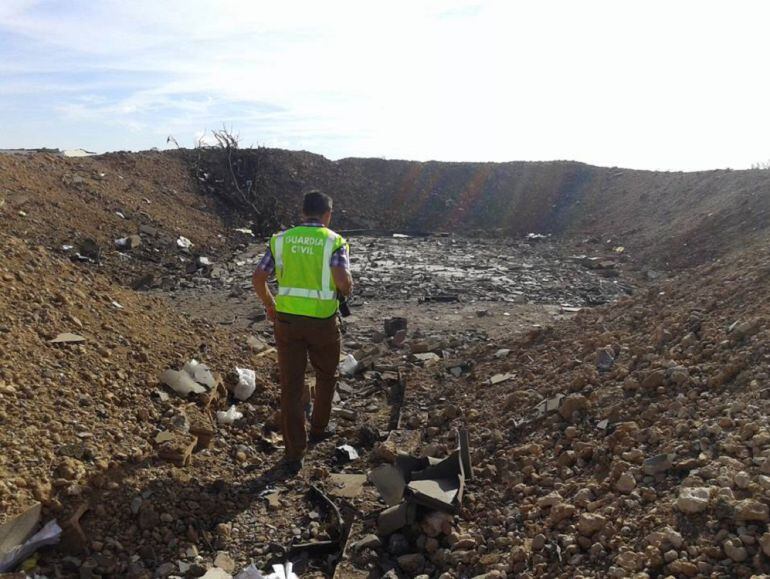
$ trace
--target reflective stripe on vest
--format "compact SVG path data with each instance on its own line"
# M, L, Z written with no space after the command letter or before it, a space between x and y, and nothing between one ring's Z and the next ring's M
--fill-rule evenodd
M283 268L283 234L279 234L276 240L275 245L275 253L274 257L276 269L281 271Z
M299 297L323 300L336 300L336 292L334 291L313 290L301 288L279 287L278 292L279 296Z

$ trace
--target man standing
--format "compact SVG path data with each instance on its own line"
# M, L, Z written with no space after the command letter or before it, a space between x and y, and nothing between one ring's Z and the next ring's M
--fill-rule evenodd
M339 304L337 292L347 297L352 290L347 244L341 236L329 229L332 213L332 199L325 194L314 191L304 195L302 210L303 225L280 232L271 238L269 247L253 274L254 289L264 305L267 317L274 325L281 387L281 419L285 449L284 466L292 474L299 472L308 442L303 405L304 379L308 356L316 374L315 396L311 420L310 438L314 443L329 436L328 428L340 351L340 333L337 315ZM278 283L277 296L273 296L267 285L268 279L274 272Z

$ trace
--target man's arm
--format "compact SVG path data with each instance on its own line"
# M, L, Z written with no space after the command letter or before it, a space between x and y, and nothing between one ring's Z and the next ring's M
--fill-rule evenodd
M353 286L352 277L350 271L350 265L348 253L349 252L348 245L346 243L332 255L330 266L333 280L337 289L343 296L347 297L351 295Z
M332 276L336 287L341 294L346 297L350 296L352 292L353 283L350 271L345 267L335 266L331 268Z
M253 274L252 278L254 290L264 305L267 317L271 322L275 322L275 300L268 286L268 279L274 273L275 267L275 262L269 246L264 255L258 264Z
M268 272L261 269L256 269L253 274L252 278L254 290L264 305L267 317L270 322L275 322L275 300L268 286L268 279L270 275Z

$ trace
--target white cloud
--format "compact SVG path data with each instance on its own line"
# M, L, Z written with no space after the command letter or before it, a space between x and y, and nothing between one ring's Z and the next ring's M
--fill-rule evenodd
M363 155L422 159L495 160L567 158L608 165L684 169L747 165L770 155L764 147L770 123L765 112L769 86L763 73L768 41L764 29L770 7L758 0L729 4L708 1L642 2L543 0L539 2L440 0L417 2L289 1L274 3L245 1L112 1L48 3L13 1L0 6L0 28L10 38L0 50L0 72L10 79L0 86L0 103L6 111L17 111L25 94L34 95L38 114L45 110L65 125L84 128L81 142L51 144L117 149L163 146L169 132L185 145L201 130L231 123L247 143L310 148L332 157ZM0 139L18 138L22 130L0 110L0 121L11 128Z

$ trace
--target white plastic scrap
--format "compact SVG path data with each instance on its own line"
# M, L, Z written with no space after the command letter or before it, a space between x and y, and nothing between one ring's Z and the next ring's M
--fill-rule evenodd
M358 364L358 362L352 354L348 354L345 358L340 364L339 368L341 373L348 376L351 376L355 374Z
M227 411L218 411L216 415L218 423L224 425L229 424L233 424L237 420L243 417L243 414L237 410L235 405L231 405Z
M250 235L253 237L254 236L253 231L249 228L244 227L242 228L236 228L234 231Z
M194 359L192 359L186 363L181 371L170 369L165 370L160 377L161 382L167 385L177 393L184 396L190 393L200 394L205 393L207 389L212 389L216 387L216 381L209 368L205 365L198 362Z
M233 393L236 398L241 401L245 401L252 396L256 389L256 374L254 370L235 367L238 375L238 383L233 390Z
M211 389L216 387L216 380L208 367L204 364L199 363L196 359L192 359L184 365L183 369L195 379L195 381L206 386Z
M177 393L184 396L190 393L201 394L206 392L206 388L198 383L185 371L177 371L172 369L168 369L161 373L160 381L168 386Z
M236 575L234 579L300 579L293 571L293 563L288 562L281 565L279 564L273 565L273 573L264 575L252 564Z
M24 560L39 549L44 546L57 544L61 538L62 529L55 520L51 520L44 527L24 543L16 546L0 557L0 573L8 572L15 568L18 563Z
M193 245L191 241L190 240L183 236L179 236L177 240L176 241L178 247L182 249L189 249Z

